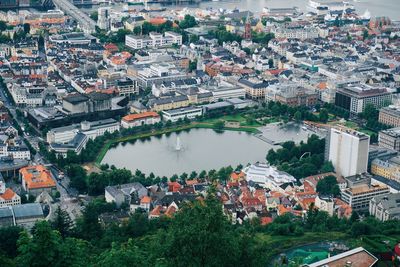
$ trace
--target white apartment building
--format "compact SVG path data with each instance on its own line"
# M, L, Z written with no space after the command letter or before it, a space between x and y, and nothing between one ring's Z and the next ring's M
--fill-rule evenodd
M286 183L295 183L296 179L291 175L285 172L277 170L276 166L270 166L269 164L261 163L255 163L244 168L243 171L245 173L247 182L251 181L265 188L279 191L284 190L280 186Z
M121 126L124 128L129 128L141 126L146 125L152 125L161 121L161 119L158 113L151 111L147 112L143 112L138 114L131 114L124 116L121 120Z
M299 25L300 26L283 27L279 26L273 27L271 28L271 32L275 34L275 38L299 39L301 40L318 38L319 36L319 32L317 28L311 27L306 27Z
M369 146L369 136L351 129L345 128L340 129L338 128L331 128L327 141L327 145L329 149L328 160L332 162L336 173L345 177L352 176L358 174L365 173L367 170Z
M189 119L194 119L199 116L202 116L203 109L200 107L187 107L185 108L181 108L169 110L166 110L162 111L163 120L168 121L175 122L179 120L180 119L188 118Z
M140 49L148 47L156 48L159 47L169 46L173 44L182 45L182 35L179 34L174 32L168 31L164 33L164 35L159 33L153 32L149 33L149 36L143 37L141 36L127 35L125 41L125 45L133 49Z
M107 132L112 133L120 130L120 123L113 119L107 119L105 120L96 121L92 122L84 121L79 124L74 124L69 126L54 128L48 131L46 139L48 143L66 143L72 140L78 133L82 133L91 139L95 139L96 137L104 135L106 131Z
M9 188L6 188L6 186L5 182L3 178L0 173L0 208L10 206L19 205L21 204L21 200L20 196L15 193L14 191Z

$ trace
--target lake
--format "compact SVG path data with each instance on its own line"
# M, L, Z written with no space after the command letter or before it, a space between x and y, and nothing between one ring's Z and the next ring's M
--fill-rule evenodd
M291 140L298 142L302 140L306 140L311 133L297 125L292 124L280 126L277 124L272 124L265 127L261 127L262 136L257 137L251 133L236 131L227 131L219 132L209 129L194 129L151 137L144 139L140 139L129 142L118 143L108 151L102 161L103 164L114 165L119 168L126 168L132 171L138 169L147 174L151 172L159 176L170 176L174 174L180 175L184 172L189 173L194 170L198 172L204 170L219 169L231 165L233 168L240 164L244 165L261 161L265 162L265 158L269 149L280 147L272 144L287 140ZM176 151L177 141L181 149Z

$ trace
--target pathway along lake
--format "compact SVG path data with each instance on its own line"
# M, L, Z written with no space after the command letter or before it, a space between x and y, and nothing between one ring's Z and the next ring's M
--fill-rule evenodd
M148 175L151 172L158 176L170 176L174 174L180 175L185 172L189 174L193 170L199 172L203 170L219 169L230 165L235 168L239 163L243 165L260 161L265 162L265 158L269 149L279 147L270 144L251 134L246 132L234 131L227 131L219 132L209 129L190 129L192 130L171 133L160 136L155 136L144 139L139 139L128 142L123 142L116 144L108 151L102 161L102 164L114 165L118 168L126 168L134 172L137 168ZM272 140L278 140L282 138L295 141L306 140L310 133L298 126L281 127L270 125L268 127L260 129L267 134L263 135ZM177 143L180 148L177 149Z

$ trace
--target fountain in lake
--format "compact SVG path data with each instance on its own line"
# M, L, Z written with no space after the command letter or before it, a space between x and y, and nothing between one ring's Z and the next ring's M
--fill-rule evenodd
M179 136L178 136L176 140L175 151L181 151L182 149L182 148Z

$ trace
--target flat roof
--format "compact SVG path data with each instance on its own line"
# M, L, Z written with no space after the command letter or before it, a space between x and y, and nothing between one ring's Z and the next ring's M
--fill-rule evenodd
M20 218L29 217L43 217L44 215L43 210L40 204L38 203L30 203L26 204L18 205L12 207L14 214L16 219Z
M348 266L357 267L370 267L374 265L378 260L377 258L362 247L359 247L348 251L317 262L305 266L312 267L321 267L325 266L334 267L340 267L347 266L348 263L352 263Z
M182 112L193 111L198 110L196 111L200 111L203 109L200 107L186 107L182 108L175 109L163 111L161 112L172 115L181 113Z

